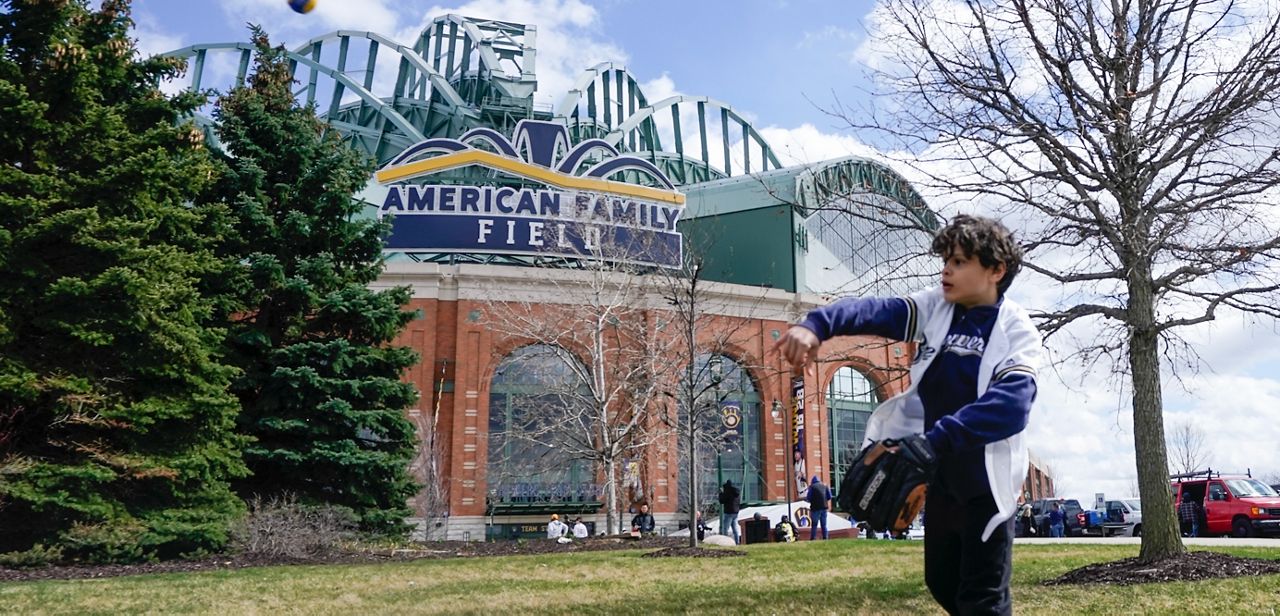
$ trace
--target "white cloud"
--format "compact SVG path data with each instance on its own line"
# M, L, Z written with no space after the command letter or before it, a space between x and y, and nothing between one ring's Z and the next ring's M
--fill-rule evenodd
M143 57L147 57L180 48L184 45L181 38L166 31L150 13L139 11L133 15L135 26L133 34L137 42L138 51Z
M676 87L674 81L665 71L661 76L642 83L640 84L641 90L650 104L656 103L670 97L682 94Z
M795 45L797 49L808 49L826 43L851 41L860 38L860 33L854 30L843 28L833 25L828 25L818 30L812 30L803 32L800 39Z
M798 127L790 128L771 126L759 129L784 166L807 164L844 156L855 155L884 160L879 152L848 135L824 133L812 124L805 123Z

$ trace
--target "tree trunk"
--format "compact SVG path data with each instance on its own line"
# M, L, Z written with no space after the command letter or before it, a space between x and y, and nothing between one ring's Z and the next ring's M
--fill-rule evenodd
M1170 496L1166 444L1163 427L1158 335L1154 327L1154 307L1149 268L1136 266L1131 269L1129 284L1131 326L1129 355L1133 386L1134 437L1138 480L1143 516L1140 561L1148 562L1184 553L1185 548L1181 541L1180 529Z
M690 519L695 521L700 504L698 498L698 481L697 472L698 464L696 447L697 403L695 376L695 365L698 356L696 344L697 324L697 312L694 306L698 280L696 273L690 279L689 305L685 309L685 346L688 354L684 390L686 400L687 416L688 461L687 470L689 481L689 495ZM690 547L698 547L697 529L694 524L690 525Z
M693 413L690 412L689 430L687 435L690 461L686 470L689 477L689 493L690 501L689 518L690 540L689 545L694 548L698 547L697 524L697 513L699 509L698 488L696 473L697 464L696 455L696 441L693 429Z
M620 515L617 491L617 485L614 479L616 462L612 459L608 459L604 461L605 479L606 505L606 534L610 535L619 533L619 523Z

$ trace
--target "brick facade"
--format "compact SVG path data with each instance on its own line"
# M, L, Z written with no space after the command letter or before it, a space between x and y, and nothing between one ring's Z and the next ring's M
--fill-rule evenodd
M391 263L377 286L411 285L414 294L409 308L421 312L396 342L412 347L422 358L405 376L421 391L419 404L408 412L423 439L429 433L436 408L438 436L445 442L442 473L448 478L450 523L476 535L478 518L485 516L488 410L491 377L506 353L526 341L512 340L486 326L483 317L496 300L494 288L525 301L556 303L555 292L542 277L572 278L572 271L473 265ZM790 397L790 373L779 357L768 352L775 339L793 321L825 298L752 287L716 284L716 292L728 300L722 313L713 317L712 327L720 323L740 331L727 355L747 369L761 398L762 458L766 499L780 501L786 498L786 480L789 475L790 449L784 418L772 418L769 411L774 400L786 405ZM865 336L835 339L823 347L823 357L815 374L806 375L806 467L829 481L826 387L840 366L854 366L877 386L880 400L899 393L905 380L904 373L912 353L909 345ZM675 436L652 447L642 468L646 494L658 519L671 519L677 507L678 466ZM428 467L419 458L413 469L421 479ZM733 297L739 297L746 309L735 309Z

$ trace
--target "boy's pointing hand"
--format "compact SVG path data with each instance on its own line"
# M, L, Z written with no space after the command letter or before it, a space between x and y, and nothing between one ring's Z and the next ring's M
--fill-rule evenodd
M816 361L818 352L821 342L814 332L802 326L793 325L786 331L772 348L772 352L781 352L784 358L794 369L807 371Z

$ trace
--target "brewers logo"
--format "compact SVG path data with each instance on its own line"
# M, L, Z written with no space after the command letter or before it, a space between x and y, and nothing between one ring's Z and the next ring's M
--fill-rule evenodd
M735 430L741 423L741 410L738 406L732 405L726 405L722 407L722 422L725 428L729 430Z

